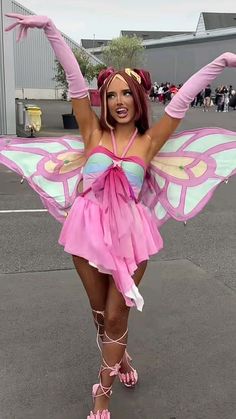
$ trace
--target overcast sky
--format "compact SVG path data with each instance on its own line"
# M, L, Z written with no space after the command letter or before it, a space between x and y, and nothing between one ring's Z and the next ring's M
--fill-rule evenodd
M18 2L35 13L50 16L54 21L60 30L78 42L82 38L110 39L119 36L121 30L152 30L195 31L200 14L202 11L209 12L232 12L236 14L236 0L141 0L36 0L23 0Z

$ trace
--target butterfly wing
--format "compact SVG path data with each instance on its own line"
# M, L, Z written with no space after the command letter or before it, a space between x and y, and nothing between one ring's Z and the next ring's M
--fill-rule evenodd
M144 204L149 204L153 209L159 225L163 224L170 217L180 221L185 221L197 215L204 207L212 196L214 191L218 185L236 173L236 133L219 128L205 128L196 130L183 132L175 135L168 140L152 161L149 168L146 181L143 200Z
M6 166L17 173L28 181L29 185L38 193L44 205L48 210L58 221L63 222L69 209L78 193L79 184L82 178L82 168L85 162L84 151L84 145L80 137L76 137L68 136L69 137L28 139L20 138L11 139L7 138L0 138L0 163Z

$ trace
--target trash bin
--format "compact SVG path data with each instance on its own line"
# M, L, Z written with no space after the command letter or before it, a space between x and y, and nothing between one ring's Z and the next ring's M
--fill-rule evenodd
M32 135L35 132L39 132L41 128L41 118L42 112L40 107L34 105L28 104L26 105L25 106L25 118L24 127L25 131L30 131Z
M100 106L101 104L99 90L94 89L90 89L89 92L91 105L94 106Z
M63 114L62 117L63 121L63 125L64 129L78 129L78 124L74 115L72 114Z

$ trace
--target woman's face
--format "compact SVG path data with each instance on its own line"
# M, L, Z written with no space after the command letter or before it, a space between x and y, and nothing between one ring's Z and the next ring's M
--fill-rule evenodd
M114 77L114 78L109 85L107 89L107 104L108 110L113 119L117 122L123 124L131 122L135 117L135 109L133 97L130 89L126 81L119 75Z

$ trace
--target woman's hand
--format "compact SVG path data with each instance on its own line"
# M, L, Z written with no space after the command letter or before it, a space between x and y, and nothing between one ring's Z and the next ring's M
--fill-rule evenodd
M5 31L9 31L13 29L18 26L19 28L18 36L17 38L17 42L26 37L27 36L27 32L29 28L33 28L44 29L49 22L52 20L46 16L30 15L25 15L13 13L9 13L4 16L6 16L12 19L15 19L16 21L7 27L6 26Z
M26 15L11 13L5 15L15 21L4 30L9 31L18 26L19 30L17 42L27 36L27 32L29 28L34 28L43 29L45 34L55 53L57 59L65 70L66 76L69 86L69 92L70 96L73 100L72 103L73 109L83 137L85 144L89 141L92 132L100 128L97 115L95 113L92 109L88 97L88 89L82 74L78 63L73 53L54 24L51 19L46 16Z

